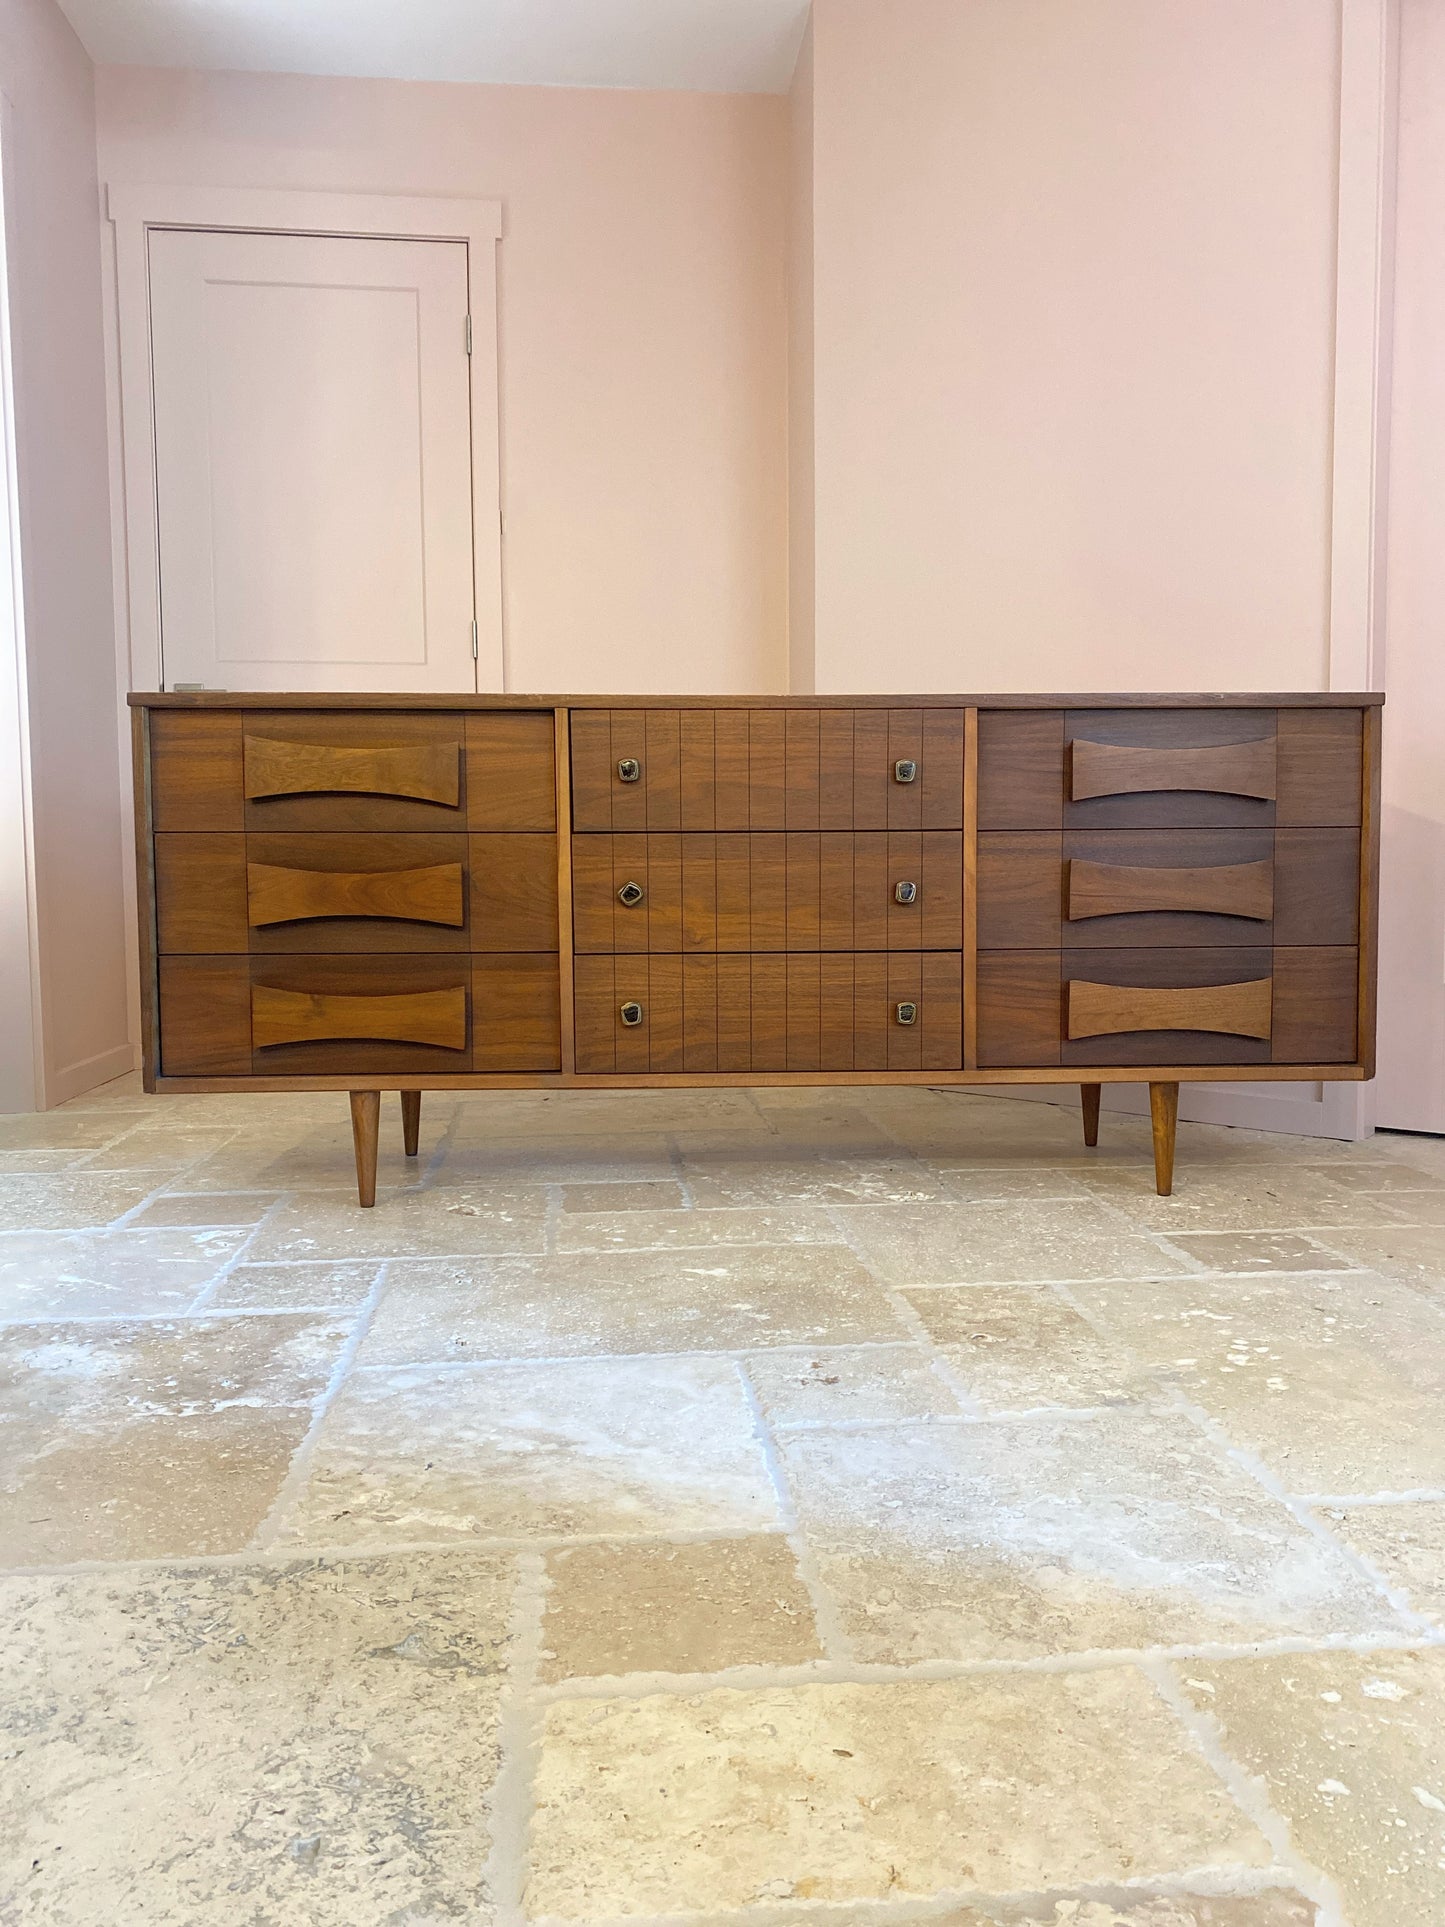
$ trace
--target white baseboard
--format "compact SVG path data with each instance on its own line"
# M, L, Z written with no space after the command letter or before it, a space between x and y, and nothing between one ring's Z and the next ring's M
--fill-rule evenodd
M1179 1118L1183 1120L1298 1135L1360 1141L1372 1135L1374 1128L1374 1085L1355 1082L1180 1085ZM983 1087L979 1094L1078 1106L1078 1084ZM1102 1110L1138 1115L1148 1112L1147 1085L1142 1084L1107 1084L1103 1087Z
M134 1043L128 1042L83 1060L53 1070L46 1079L45 1108L54 1108L138 1067L140 1059L139 1049Z

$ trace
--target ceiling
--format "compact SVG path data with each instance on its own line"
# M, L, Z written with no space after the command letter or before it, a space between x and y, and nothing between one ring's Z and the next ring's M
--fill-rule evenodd
M59 0L94 60L108 63L472 82L742 92L787 90L808 9L808 0Z

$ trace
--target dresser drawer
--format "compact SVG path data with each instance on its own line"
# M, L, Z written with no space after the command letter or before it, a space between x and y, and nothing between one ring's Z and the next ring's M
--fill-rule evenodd
M571 715L573 822L581 832L957 829L962 828L964 713L963 708L742 708L576 710Z
M580 1072L631 1074L639 1073L934 1070L961 1067L961 957L956 953L651 955L578 958L576 969L576 1065Z
M978 967L978 1052L980 1067L1290 1063L1353 1063L1357 1050L1357 950L1345 945L1205 948L1116 948L980 952Z
M556 826L555 718L552 710L457 713L287 709L219 712L156 711L149 717L152 821L159 832L501 831L548 832Z
M1362 716L1358 710L1221 709L1147 709L1025 712L983 711L979 717L978 819L980 830L1148 828L1354 827L1362 820Z
M558 962L554 956L387 956L331 954L284 957L162 957L159 970L160 1066L163 1075L327 1075L554 1070L560 1066Z
M873 950L960 949L962 940L962 835L956 831L648 835L579 835L573 838L573 892L576 947L580 952Z
M1358 940L1359 836L1358 830L1282 827L1253 830L1119 830L1048 832L984 832L978 838L978 941L981 949L1148 946L1191 947L1250 944L1353 944Z
M558 939L555 837L530 834L432 835L326 833L166 833L155 838L158 947L162 954L217 954L226 952L515 951L556 950Z

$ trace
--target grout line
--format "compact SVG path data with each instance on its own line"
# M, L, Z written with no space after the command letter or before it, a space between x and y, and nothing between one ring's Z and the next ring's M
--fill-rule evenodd
M1316 1927L1349 1927L1341 1897L1333 1882L1304 1857L1295 1846L1288 1823L1270 1803L1264 1780L1241 1767L1226 1749L1217 1721L1199 1710L1184 1692L1170 1666L1162 1660L1145 1661L1142 1669L1167 1707L1172 1711L1205 1761L1217 1774L1243 1815L1259 1829L1283 1866L1289 1870L1301 1891L1322 1910Z
M545 1716L542 1704L531 1699L541 1657L543 1616L549 1583L542 1554L533 1550L519 1556L510 1625L512 1645L498 1710L499 1767L492 1788L489 1823L492 1844L481 1872L482 1895L495 1908L496 1927L526 1927L527 1836L534 1805L533 1784Z
M311 1423L293 1455L285 1477L250 1543L253 1550L274 1550L276 1538L287 1512L304 1485L326 1416L339 1393L385 1288L388 1267L381 1263L370 1291L354 1320L351 1332L341 1348L326 1386L313 1406Z
M853 1657L852 1645L845 1630L838 1602L823 1580L798 1517L796 1505L779 1446L770 1429L756 1387L743 1359L736 1359L735 1365L756 1438L776 1496L783 1531L792 1550L800 1578L812 1602L816 1628L823 1653L833 1661L850 1661Z
M290 1201L294 1194L285 1192L277 1198L243 1240L237 1250L204 1287L200 1290L187 1309L187 1315L192 1315L209 1308L209 1302L244 1259L262 1230Z

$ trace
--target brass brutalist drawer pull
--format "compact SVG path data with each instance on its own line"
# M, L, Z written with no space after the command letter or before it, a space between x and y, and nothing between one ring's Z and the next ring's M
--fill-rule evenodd
M622 1023L628 1027L636 1027L642 1023L644 1016L644 1010L640 1003L633 1001L626 1001L620 1005L620 1015Z
M914 903L918 895L918 886L914 881L900 881L895 885L894 894L895 899L899 904L906 905Z
M644 900L645 892L642 886L635 881L629 880L622 885L617 892L618 899L624 906L634 907Z
M894 769L894 779L901 784L911 784L917 779L918 767L915 761L907 759L895 760Z
M905 1026L911 1026L916 1022L918 1008L915 1002L903 1001L896 1005L896 1019L899 1024Z
M641 772L641 765L639 760L632 758L622 758L617 765L618 778L625 783L634 783L640 780Z

